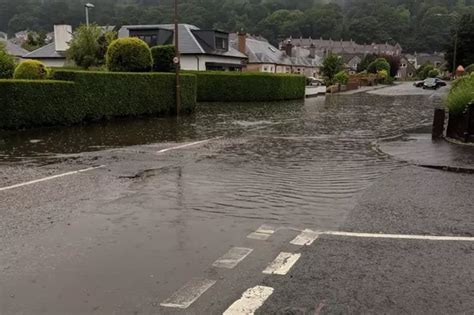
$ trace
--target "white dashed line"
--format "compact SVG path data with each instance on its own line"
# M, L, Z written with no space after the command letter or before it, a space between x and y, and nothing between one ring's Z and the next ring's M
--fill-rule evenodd
M310 245L319 237L320 233L307 229L303 231L297 236L297 237L290 242L291 244L295 245L304 246L308 246Z
M255 313L273 293L274 289L270 287L260 286L256 286L245 291L240 299L234 302L222 315L250 315Z
M191 280L177 291L170 297L162 303L160 305L164 307L186 309L211 287L217 282L217 281L205 279L197 278Z
M298 261L301 256L301 254L295 254L291 253L281 252L270 265L268 265L266 269L262 272L265 274L269 274L286 275L297 261Z
M354 237L365 238L375 238L398 239L420 240L443 241L465 241L474 242L474 237L469 237L447 236L440 236L418 235L391 234L360 233L347 232L335 231L324 231L319 234L338 236Z
M195 142L189 143L182 145L177 146L164 149L157 151L157 154L164 153L169 151L176 150L189 147L194 146L205 143L215 140L223 138L224 137L218 137L210 139Z
M254 250L249 248L233 247L223 256L213 263L213 266L219 268L233 269L253 251Z
M102 166L92 167L86 169L75 171L65 173L47 177L40 179L22 183L14 185L1 188L0 187L0 191L4 191L13 189L38 183L50 180L67 176L73 175L90 171L105 167L105 165L100 165Z
M275 232L275 228L271 226L267 225L262 225L254 232L253 232L246 237L250 239L261 240L266 240Z

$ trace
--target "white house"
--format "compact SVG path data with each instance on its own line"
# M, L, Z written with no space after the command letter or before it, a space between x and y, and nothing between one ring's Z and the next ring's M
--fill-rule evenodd
M229 45L229 34L225 32L216 30L202 30L195 26L187 24L179 24L178 28L179 34L179 46L181 57L181 68L185 70L204 71L209 70L240 71L245 67L246 63L247 57ZM158 45L167 45L174 44L174 24L162 24L160 25L127 25L122 27L119 32L119 38L130 37L137 37L145 41L151 47Z
M23 58L37 60L43 62L46 66L51 67L62 67L66 65L67 61L66 56L66 52L69 47L69 43L72 39L72 27L69 25L54 25L54 41L47 45L33 51L23 56Z

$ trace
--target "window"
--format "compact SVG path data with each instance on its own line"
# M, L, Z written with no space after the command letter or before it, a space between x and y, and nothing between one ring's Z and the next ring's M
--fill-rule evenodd
M220 37L216 37L216 49L218 50L222 50L227 51L228 49L228 40L226 38Z
M268 71L268 68L265 66L264 65L263 71L266 72Z

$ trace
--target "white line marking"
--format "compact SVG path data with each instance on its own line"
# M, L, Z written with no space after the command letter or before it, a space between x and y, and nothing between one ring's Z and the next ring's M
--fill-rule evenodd
M302 231L297 237L290 242L291 244L295 245L304 246L308 246L312 244L319 236L320 233L307 229L303 231Z
M222 315L250 315L257 311L272 294L274 289L270 287L261 286L257 286L247 290L243 293L241 298L233 303Z
M224 255L216 261L213 264L214 267L220 268L233 269L253 251L254 250L249 248L233 247Z
M177 146L164 149L157 151L157 154L164 153L170 151L184 148L194 146L205 143L215 140L223 138L224 137L217 137L215 138L209 139L195 142L189 143L182 145Z
M269 274L286 275L297 261L298 261L301 256L301 254L295 254L291 253L281 252L270 265L268 265L266 269L262 272L265 274Z
M363 233L343 232L337 231L327 231L319 233L324 235L345 236L349 237L372 238L376 238L399 239L421 240L444 241L465 241L474 242L474 237L469 237L447 236L440 236L418 235L414 235L392 234L385 234Z
M81 170L69 172L44 178L27 182L22 183L14 185L1 188L0 187L0 191L4 191L8 190L25 186L34 184L50 180L67 176L86 172L94 170L105 167L105 165L100 165L102 166L93 167Z
M275 232L275 228L271 226L267 225L262 225L254 232L251 233L246 237L250 239L262 240L266 240Z
M177 308L186 309L194 302L205 292L216 283L216 281L207 279L195 278L190 281L182 287L177 291L170 297L162 303L160 305L164 307Z

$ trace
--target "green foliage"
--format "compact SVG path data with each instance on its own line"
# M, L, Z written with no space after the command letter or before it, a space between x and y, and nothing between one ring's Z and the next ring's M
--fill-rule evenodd
M153 59L153 71L158 72L170 72L175 71L175 65L173 60L176 55L175 45L166 45L164 46L158 46L151 48L151 52Z
M440 71L439 70L435 68L435 69L430 70L428 73L428 77L431 78L435 78L439 76L440 75Z
M474 104L474 74L470 74L458 79L454 82L449 94L447 95L446 103L450 113L455 115L460 114L465 110L468 104Z
M0 79L5 79L12 78L15 68L15 61L13 57L8 54L7 53L3 45L4 44L0 42Z
M339 72L334 76L334 80L338 83L342 85L346 85L348 83L349 77L348 73L344 70Z
M300 99L304 98L305 94L305 77L296 75L255 73L207 72L193 72L197 77L197 100L202 101L241 102L264 101L274 101Z
M390 70L388 73L390 77L396 77L398 73L400 66L401 59L399 56L387 55L380 55L379 57L383 58L388 62L390 66Z
M384 70L388 73L390 73L390 65L385 58L377 58L377 59L368 65L367 70L370 73L378 73L379 71Z
M474 73L474 64L472 64L470 65L465 68L465 73L468 74Z
M357 72L360 72L367 71L368 67L371 63L377 59L377 55L373 54L370 54L366 55L358 66L357 68Z
M150 49L146 43L140 39L131 37L132 38L121 38L113 41L108 48L106 58L107 67L110 71L117 72L147 72L151 70L153 61Z
M14 72L14 79L37 80L43 80L47 79L48 75L48 70L45 65L41 62L36 60L25 60L19 64L16 68Z
M334 80L335 75L341 71L343 70L343 63L342 59L338 56L333 54L329 54L323 61L323 65L321 69L321 73L322 73L328 85L332 84Z
M104 64L105 60L105 51L104 46L107 47L109 43L106 40L101 42L101 38L105 38L101 28L95 24L89 25L91 26L82 25L74 31L72 40L70 43L70 47L67 52L68 59L73 60L77 66L88 70L91 67L98 67Z
M445 56L446 60L448 63L448 69L453 69L454 46L456 37L457 37L457 43L456 66L461 65L467 65L474 64L474 10L470 11L457 18L454 16L451 18L458 19L451 31L451 37L445 41L447 50Z
M37 80L0 80L0 102L1 106L0 115L0 128L9 129L46 125L67 124L80 122L82 117L81 113L77 111L79 105L75 99L75 83Z
M423 80L429 77L430 70L431 71L435 69L435 68L433 64L429 62L428 62L424 64L417 70L416 75L418 79Z
M22 44L22 48L27 49L25 50L31 51L35 50L45 45L46 45L46 33L44 32L37 33L35 32L28 32L26 42Z

